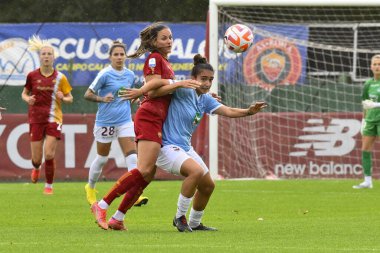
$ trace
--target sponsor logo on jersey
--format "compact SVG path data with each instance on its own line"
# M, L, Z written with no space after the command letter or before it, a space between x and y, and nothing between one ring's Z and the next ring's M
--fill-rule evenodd
M44 86L37 86L36 89L43 91L54 91L54 87Z
M201 120L203 115L202 115L198 112L196 112L196 113L193 120L193 124L194 126L198 125Z

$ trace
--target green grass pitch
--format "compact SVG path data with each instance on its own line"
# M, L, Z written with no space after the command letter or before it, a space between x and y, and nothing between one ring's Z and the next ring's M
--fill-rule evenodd
M229 181L216 181L216 188L203 219L204 224L217 227L220 231L210 232L179 233L171 224L176 208L176 204L181 181L154 181L143 194L150 199L147 206L133 208L128 212L126 223L129 231L104 231L97 227L85 198L84 187L85 183L56 183L54 196L46 196L42 195L43 183L34 185L26 183L0 183L0 226L0 252L140 252L302 252L380 252L380 186L376 180L372 190L353 190L352 185L359 182L351 180L329 180ZM111 186L111 182L98 182L99 197L103 196ZM108 213L108 217L114 212L120 199L113 203Z

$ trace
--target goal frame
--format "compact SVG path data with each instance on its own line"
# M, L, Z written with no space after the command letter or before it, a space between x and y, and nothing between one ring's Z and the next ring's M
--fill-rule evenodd
M219 39L218 34L218 8L222 6L297 6L327 6L325 7L334 6L380 6L380 2L377 0L367 0L365 1L355 0L285 0L232 0L209 0L209 32L208 36L209 44L209 62L216 69L213 80L218 80L218 74L217 67L219 63L218 58L219 45L218 44ZM217 180L218 176L218 116L216 115L209 118L209 166L211 177ZM211 87L210 91L217 93L219 89L218 81L216 81Z

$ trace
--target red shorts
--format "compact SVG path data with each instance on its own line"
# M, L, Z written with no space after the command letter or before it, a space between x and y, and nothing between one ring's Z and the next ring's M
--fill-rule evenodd
M31 123L29 132L30 136L30 141L40 141L44 139L46 135L52 136L57 138L59 141L61 138L61 125L55 122L51 122L47 123Z
M162 129L164 121L162 115L158 115L142 107L137 110L134 120L134 128L137 142L140 140L147 140L156 142L162 145Z

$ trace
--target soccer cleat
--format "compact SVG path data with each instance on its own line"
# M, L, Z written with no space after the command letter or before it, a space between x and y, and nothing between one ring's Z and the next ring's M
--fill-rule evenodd
M52 195L53 193L53 188L45 187L43 193L43 194L48 195Z
M106 214L107 210L99 207L98 202L94 202L91 206L91 210L95 217L97 223L99 227L105 230L109 229L108 228L108 225L106 221Z
M90 185L88 184L85 185L85 190L88 203L91 205L96 202L96 195L97 191L94 189L90 188Z
M205 226L201 223L199 223L201 224L196 227L192 228L193 231L217 231L217 229L213 227L209 227Z
M136 202L135 201L134 206L139 206L146 205L148 202L148 198L143 196L140 196Z
M111 217L108 222L108 227L113 230L118 230L123 231L128 229L124 226L124 222L123 221L119 221L112 217Z
M31 182L33 183L37 183L39 178L40 170L41 169L37 169L33 168L32 170L31 177Z
M173 226L177 227L178 231L180 232L184 232L189 231L187 232L192 232L192 230L188 224L185 216L184 215L178 218L174 217L173 222Z
M366 189L364 188L372 189L373 187L372 183L364 182L363 182L358 185L354 185L353 188L356 189Z

